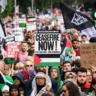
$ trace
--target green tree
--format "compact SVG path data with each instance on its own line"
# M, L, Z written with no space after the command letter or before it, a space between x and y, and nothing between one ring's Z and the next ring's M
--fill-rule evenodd
M0 14L0 18L3 18L9 15L11 12L13 8L13 2L14 4L13 0L7 0L7 4L4 11L1 13Z
M31 1L33 0L17 0L17 6L18 4L20 9L18 10L22 13L27 14L27 8L31 6ZM35 1L36 0L34 0L34 1Z

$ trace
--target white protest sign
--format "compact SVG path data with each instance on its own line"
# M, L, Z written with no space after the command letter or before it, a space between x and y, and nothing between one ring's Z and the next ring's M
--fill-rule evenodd
M45 66L58 66L60 63L60 54L61 50L60 43L60 39L61 35L59 31L37 31L35 34L35 53L38 57L42 59L42 63L41 61L42 65L41 63L40 66L44 66L44 64L47 64Z
M21 41L19 42L23 41L24 37L23 39L23 35L22 28L18 27L13 29L13 33L15 36L15 41Z

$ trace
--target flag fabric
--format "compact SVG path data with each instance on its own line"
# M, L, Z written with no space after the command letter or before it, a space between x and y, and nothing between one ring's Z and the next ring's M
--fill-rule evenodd
M64 44L65 42L65 44L62 48L61 55L65 56L72 48L72 44L70 40L66 37Z
M55 58L53 56L52 54L53 60L51 57L51 56L50 54L50 58L44 58L46 55L44 57L42 54L43 58L40 58L39 59L40 54L39 56L35 54L34 55L34 65L37 66L48 66L52 65L53 66L57 66L58 65L59 67L60 62L59 64L60 60L61 59ZM50 64L49 65L49 63L50 63Z
M69 29L74 28L78 30L79 31L80 31L81 36L82 34L86 34L88 38L96 36L96 31L93 25L93 22L91 18L90 18L86 15L77 11L70 7L64 4L60 3L60 5L63 17L66 30L67 29Z
M57 54L57 55L56 54L50 54L50 55L42 54L40 55L40 54L37 55L37 53L34 58L34 64L35 66L60 66L60 54L59 55ZM48 56L48 57L47 57ZM46 57L47 57L47 58Z
M72 47L72 44L70 40L66 37L66 47Z
M38 56L34 54L34 64L35 66L41 62L41 60Z
M13 84L14 83L12 77L8 75L3 75L2 71L1 73L0 71L0 89L2 89L6 84L9 85Z

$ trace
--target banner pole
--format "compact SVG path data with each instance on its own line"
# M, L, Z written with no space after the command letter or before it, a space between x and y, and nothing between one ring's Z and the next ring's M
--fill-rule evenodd
M12 64L12 77L13 75L14 71L13 73L14 68L14 64Z

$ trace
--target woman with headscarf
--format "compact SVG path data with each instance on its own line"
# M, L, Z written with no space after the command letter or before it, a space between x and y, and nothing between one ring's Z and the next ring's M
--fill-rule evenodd
M38 72L33 80L32 85L32 91L30 96L42 96L42 94L48 92L46 91L50 91L51 87L51 85L49 81L48 80L48 84L46 84L46 75L42 72Z
M52 68L51 66L50 73L51 78L55 79L58 85L58 89L59 88L62 86L63 82L61 81L61 77L59 68L54 66Z
M58 88L58 92L63 83L61 80L61 78L60 71L58 67L53 66L52 68L51 66L50 73L51 78L55 79L58 85L58 86L57 90ZM55 93L57 93L56 91Z
M19 72L17 73L13 76L14 84L18 86L18 87L23 89L24 91L24 95L26 96L27 94L28 89L24 81L24 75L21 73Z

